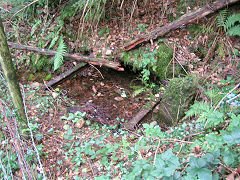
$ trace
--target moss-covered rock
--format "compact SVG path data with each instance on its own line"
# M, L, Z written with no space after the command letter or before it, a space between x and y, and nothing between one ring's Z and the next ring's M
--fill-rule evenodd
M148 70L157 77L161 80L168 78L171 78L173 74L173 69L171 61L172 61L173 55L173 49L168 46L164 44L160 44L158 48L152 52L151 52L149 48L139 48L129 52L123 52L122 57L124 61L125 65L129 64L133 66L133 70L141 70L146 69ZM184 72L181 66L177 63L175 63L174 71L176 71L174 73L176 77L180 75L180 74Z
M161 79L165 79L165 77L171 77L172 73L172 69L170 63L172 59L173 55L173 49L165 45L160 45L155 56L157 60L157 62L152 66L156 66L156 70L154 71L155 75Z
M181 119L191 103L192 103L197 91L198 85L198 74L191 74L184 78L173 78L170 82L168 86L160 104L159 105L158 110L156 114L154 114L154 119L167 124L168 125L173 125L177 123L179 119Z

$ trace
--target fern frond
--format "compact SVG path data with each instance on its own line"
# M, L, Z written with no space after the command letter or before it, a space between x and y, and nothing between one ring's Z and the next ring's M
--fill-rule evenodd
M51 42L49 48L50 49L54 46L59 38L58 34L57 36L54 37Z
M227 34L230 36L240 36L240 25L236 25L238 26L235 26L231 28L227 31Z
M66 43L65 45L62 35L59 40L59 45L57 49L57 52L53 58L54 62L54 71L58 69L63 63L64 54L68 51L66 50L67 48Z
M204 102L198 102L198 101L194 103L191 107L186 113L185 118L193 116L198 116L205 112L209 112L211 108L209 104L210 103Z
M31 31L31 35L32 37L35 32L37 28L42 22L41 20L37 20L36 22L32 27Z
M236 22L237 23L240 23L240 14L232 14L231 17L230 15L226 21L225 25L227 30L234 26Z
M225 22L227 17L228 11L227 9L223 9L225 10L221 10L217 18L217 26L220 27L224 27L225 29Z

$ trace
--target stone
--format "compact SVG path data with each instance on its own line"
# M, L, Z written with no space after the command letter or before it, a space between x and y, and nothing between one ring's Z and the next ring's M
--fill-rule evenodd
M198 73L194 73L189 75L184 78L175 78L171 79L159 105L158 110L153 116L153 119L159 121L159 122L163 122L168 125L176 125L177 122L182 118L183 118L184 114L188 109L191 104L192 104L198 89Z

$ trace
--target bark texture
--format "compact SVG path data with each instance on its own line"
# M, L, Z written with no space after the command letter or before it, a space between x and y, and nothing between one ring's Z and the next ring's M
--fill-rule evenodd
M64 56L65 57L78 61L83 62L89 63L94 65L103 66L114 69L118 71L124 71L124 69L119 62L115 62L109 61L102 59L92 57L82 56L81 55L65 53ZM43 49L35 47L24 45L11 42L8 42L8 45L12 48L16 49L27 50L35 52L44 55L48 55L53 56L58 52L56 51L46 49Z
M19 114L23 122L26 123L26 118L25 113L22 96L21 93L18 80L16 73L16 71L14 68L12 60L10 54L7 42L6 37L1 19L0 20L0 63L4 73L4 75L6 79L10 94L12 97L13 103Z

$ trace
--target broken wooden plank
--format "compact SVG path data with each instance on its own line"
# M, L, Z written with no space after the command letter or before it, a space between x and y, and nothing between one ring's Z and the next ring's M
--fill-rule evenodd
M44 84L45 85L41 88L44 90L48 89L49 87L53 87L68 79L73 76L84 68L86 67L87 63L81 63L79 64L73 68L67 71L66 71L58 76L49 81L48 83Z
M143 119L145 118L143 117L146 117L148 113L152 111L160 102L162 98L161 99L162 96L159 97L161 98L156 99L153 100L143 107L131 120L124 125L126 129L133 130L136 125Z
M76 60L76 61L80 61L92 64L94 65L103 66L114 69L118 71L124 71L124 69L119 62L113 62L102 59L92 57L82 56L81 55L65 53L64 56L65 57ZM53 56L58 52L56 51L45 49L29 46L19 44L11 42L8 41L8 44L11 48L16 49L27 50L35 52L44 55L48 55Z
M157 38L166 34L172 30L174 30L190 23L196 20L206 16L214 12L219 9L236 2L240 0L220 0L210 4L210 3L205 6L204 7L197 10L184 15L177 20L174 21L164 26L158 28L149 33L139 37L128 43L123 46L123 50L126 51L128 51L132 49L138 45L144 42L146 42L150 40L153 40Z
M212 45L208 51L206 55L203 60L203 61L206 66L206 62L207 64L213 57L215 55L215 51L217 47L218 43L218 37L216 37Z

